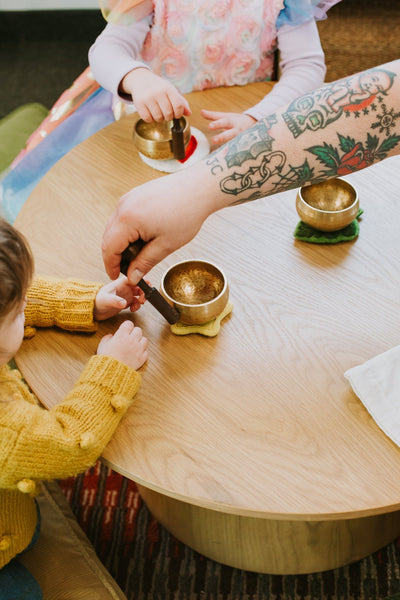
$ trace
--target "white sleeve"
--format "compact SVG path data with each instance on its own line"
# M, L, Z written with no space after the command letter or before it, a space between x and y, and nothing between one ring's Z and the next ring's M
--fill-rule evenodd
M108 24L89 49L89 62L94 78L102 87L125 100L132 99L118 93L120 82L127 73L138 67L150 68L138 58L142 49L145 38L150 29L152 21L152 14L130 25L118 25Z
M319 87L323 84L326 72L325 59L321 45L317 25L313 19L297 26L283 25L278 31L278 45L280 56L279 66L281 73L279 79L271 91L257 104L244 112L257 120L267 116L297 97Z

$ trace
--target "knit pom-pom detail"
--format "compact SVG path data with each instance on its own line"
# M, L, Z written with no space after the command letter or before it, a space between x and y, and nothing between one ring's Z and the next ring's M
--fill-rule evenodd
M36 331L35 327L27 326L24 329L24 339L28 339L33 337L36 333Z
M80 441L80 447L84 450L91 449L94 445L96 440L94 434L91 432L86 432L82 434Z
M30 479L21 479L17 484L17 488L23 493L27 494L31 494L35 492L36 490L36 482Z
M11 538L9 535L5 535L0 538L0 551L5 551L9 549L11 545Z
M110 402L115 411L119 412L124 410L128 407L128 403L126 399L123 395L115 395L111 400Z

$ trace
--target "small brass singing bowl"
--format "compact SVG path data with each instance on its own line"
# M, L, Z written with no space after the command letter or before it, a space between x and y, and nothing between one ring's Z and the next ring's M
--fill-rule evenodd
M359 209L359 201L358 194L355 188L345 180L338 178L333 178L323 182L300 188L296 198L296 209L302 221L314 228L321 231L337 231L349 225L357 216Z
M202 260L187 260L178 263L169 268L164 274L161 281L161 292L170 304L174 306L180 314L180 322L187 324L203 324L217 317L223 310L228 302L229 292L227 280L220 268L210 262Z
M148 123L140 119L135 123L133 135L133 140L139 152L144 155L152 159L161 160L174 158L172 146L172 136L171 129L173 121L154 122ZM184 144L186 148L190 140L191 135L190 126L185 117L181 117L180 122L183 127Z

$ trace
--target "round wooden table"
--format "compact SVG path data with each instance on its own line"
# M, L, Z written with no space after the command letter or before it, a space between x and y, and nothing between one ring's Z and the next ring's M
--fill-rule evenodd
M183 337L173 335L166 322L148 302L133 318L149 339L150 358L143 370L143 383L134 403L104 453L104 459L115 470L136 481L150 510L177 538L212 559L246 570L281 574L313 572L337 567L358 559L387 544L400 534L400 451L377 426L342 375L347 369L399 344L400 201L398 191L400 159L393 158L348 178L358 189L363 213L358 240L332 246L308 244L294 240L293 233L299 220L295 208L295 190L219 212L209 218L195 240L166 259L147 276L156 287L164 270L179 259L206 258L218 264L228 276L234 309L214 339L195 334ZM100 250L104 226L119 197L130 188L162 174L143 164L132 141L133 114L93 135L60 160L35 188L19 215L15 225L26 234L34 251L37 273L107 281ZM23 346L16 359L22 373L43 404L49 408L63 399L104 334L113 330L129 313L101 325L96 335L74 334L56 330L41 330ZM269 84L255 84L242 88L221 89L187 95L193 110L192 125L206 132L208 124L199 117L199 107L240 111L263 97Z

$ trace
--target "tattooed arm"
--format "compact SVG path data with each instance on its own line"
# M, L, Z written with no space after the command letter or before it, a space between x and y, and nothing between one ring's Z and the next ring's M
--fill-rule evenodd
M386 158L400 153L400 59L324 86L297 99L281 110L259 122L192 167L152 181L133 189L120 199L117 208L108 223L103 238L103 258L107 272L113 280L119 275L120 255L127 245L140 237L148 243L129 267L128 276L133 284L167 255L190 241L196 234L208 216L217 210L298 187L360 170Z

